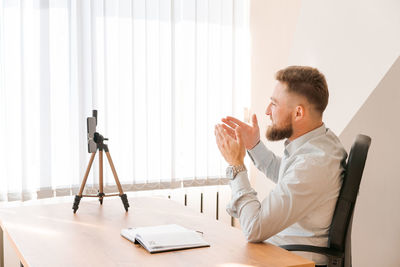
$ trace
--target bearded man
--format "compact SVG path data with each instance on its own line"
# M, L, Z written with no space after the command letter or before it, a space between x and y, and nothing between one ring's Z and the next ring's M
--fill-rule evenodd
M265 240L276 245L297 244L313 245L322 247L328 245L328 234L337 199L340 191L347 154L337 136L325 126L322 119L324 111L328 103L329 92L324 75L314 68L303 66L291 66L276 72L277 83L266 111L272 122L266 133L267 140L273 141L286 139L283 157L278 157L260 141L260 132L256 115L252 115L252 125L247 124L233 117L222 118L223 124L215 125L215 132L218 148L229 165L227 169L227 177L231 179L232 198L226 209L230 215L239 219L242 230L249 242L261 242ZM258 199L257 194L250 185L244 161L246 150L256 167L277 185L261 203ZM324 266L327 262L327 258L321 255L305 252L297 253L316 262L317 266Z

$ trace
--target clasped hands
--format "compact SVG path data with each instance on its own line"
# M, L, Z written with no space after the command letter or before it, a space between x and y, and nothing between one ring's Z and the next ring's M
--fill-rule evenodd
M246 151L252 149L259 142L260 138L260 132L256 115L254 113L252 116L252 125L243 122L233 117L228 116L228 117L222 119L223 124L217 124L215 127L215 131L216 141L219 149L222 155L229 165L234 166L243 165Z

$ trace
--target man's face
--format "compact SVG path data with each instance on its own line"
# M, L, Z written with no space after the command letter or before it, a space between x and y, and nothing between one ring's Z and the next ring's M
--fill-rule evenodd
M271 97L271 101L266 110L266 115L270 117L272 124L268 126L266 133L267 139L271 141L276 141L288 138L293 134L292 115L292 109L290 103L291 95L287 92L286 88L286 84L278 82L275 88Z

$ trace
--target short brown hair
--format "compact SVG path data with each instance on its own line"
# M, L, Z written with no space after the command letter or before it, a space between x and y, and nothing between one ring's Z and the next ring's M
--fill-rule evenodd
M305 97L311 105L313 105L317 111L319 111L322 115L327 105L329 96L328 87L326 82L325 77L318 69L306 66L290 66L278 71L276 74L276 79L281 82L286 83L289 92L293 92L300 95Z

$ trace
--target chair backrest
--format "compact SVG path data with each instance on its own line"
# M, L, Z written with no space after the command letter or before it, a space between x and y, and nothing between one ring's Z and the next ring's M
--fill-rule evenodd
M351 148L345 170L341 190L336 205L330 229L328 246L343 252L345 251L346 235L350 226L351 228L351 220L362 176L369 147L371 143L371 137L359 134L356 138L354 143Z

